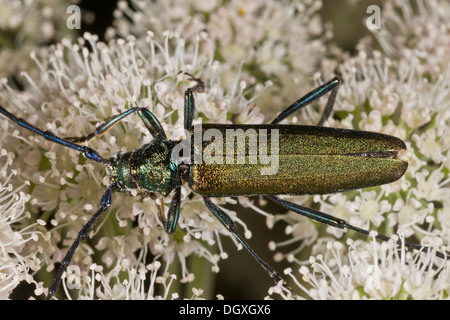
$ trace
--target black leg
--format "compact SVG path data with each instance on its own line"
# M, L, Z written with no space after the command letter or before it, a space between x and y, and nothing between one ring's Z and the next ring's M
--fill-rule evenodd
M163 223L167 234L173 234L176 228L179 216L180 211L181 197L181 187L177 187L174 192L169 210L167 216L167 218Z
M81 241L83 241L87 236L96 220L110 207L111 201L111 196L114 186L110 185L107 189L103 195L100 202L100 207L97 212L93 215L81 230L63 260L55 278L54 279L47 296L47 300L51 299L55 294L61 280L62 276L66 270L71 260L74 253L78 247Z
M184 124L184 129L188 131L190 131L192 126L193 117L195 109L195 104L193 94L195 92L204 92L205 88L205 86L202 80L198 78L193 77L191 74L184 72L178 72L180 73L178 74L183 73L189 76L189 80L195 81L196 85L192 88L188 88L185 92L185 97Z
M323 126L323 123L330 117L332 110L334 106L335 101L338 89L338 87L340 83L338 82L336 87L331 91L325 108L321 117L317 125L318 126Z
M325 224L341 229L346 228L357 232L364 235L369 235L370 231L363 229L357 227L347 223L345 220L337 218L325 213L290 202L271 195L267 195L266 198L267 198L283 207L296 213L311 219L319 222ZM431 249L429 247L425 247L414 243L404 242L403 244L409 248L421 251L427 252ZM374 238L384 241L390 240L390 237L383 235L377 234ZM436 252L436 256L441 257L439 258L447 259L448 255L440 252ZM403 243L399 239L398 244L399 246Z
M346 221L310 208L304 207L294 203L284 200L272 195L266 195L265 197L285 208L308 218L319 222L325 224L330 225L334 227L342 229L346 227L347 225Z
M174 234L178 221L180 212L181 200L181 187L176 187L173 194L171 203L167 215L167 219L164 213L165 213L164 204L161 197L157 196L152 193L148 193L148 196L155 200L159 197L161 201L160 200L160 205L158 211L158 215L160 220L164 227L166 234Z
M308 105L321 97L331 91L326 107L322 116L318 124L320 126L322 126L324 121L328 118L331 113L333 107L337 92L337 90L340 84L340 80L337 78L333 78L332 80L319 87L315 89L298 100L278 115L270 124L276 124L280 122L296 111Z
M293 297L297 297L296 296L295 292L288 286L286 282L278 273L256 254L253 250L244 240L237 232L236 226L229 216L220 208L213 203L211 201L208 197L203 197L204 203L211 212L243 246L260 265L269 275L275 282L277 284L281 281L284 288L285 288L291 293Z

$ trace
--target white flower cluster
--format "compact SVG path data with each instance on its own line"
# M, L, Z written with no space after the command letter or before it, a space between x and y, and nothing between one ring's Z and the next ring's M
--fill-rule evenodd
M28 83L28 90L23 93L15 92L4 79L0 99L8 102L8 108L37 126L62 137L81 136L93 131L98 124L132 106L146 107L153 111L163 123L164 129L176 139L177 130L182 128L180 117L172 124L170 115L174 112L183 113L183 89L178 89L178 85L187 85L187 80L176 76L179 70L212 70L216 67L207 55L200 56L197 51L200 41L206 41L199 37L186 46L185 40L171 34L166 35L166 48L154 42L150 34L143 43L119 39L106 44L97 41L95 36L86 33L76 44L66 40L49 49L44 57L32 56L41 71L39 80L22 73ZM26 131L22 134L16 124L10 122L3 125L6 132L2 140L3 147L14 151L22 161L14 164L19 169L21 179L29 179L33 187L31 193L33 206L47 213L46 217L51 227L51 242L45 244L45 259L51 271L55 262L60 262L66 249L59 250L56 244L61 241L64 247L70 244L89 217L89 212L95 209L107 180L105 170L85 161L79 153L69 149L65 150ZM202 239L214 244L217 225L199 217L206 209L197 205L195 199L192 204L184 205L193 213L183 215L178 227L186 231L181 243L174 237L168 237L158 226L156 203L149 198L136 198L121 194L115 194L112 208L113 218L104 220L94 232L99 239L95 248L103 252L101 262L108 266L124 259L137 268L146 261L149 250L155 257L166 261L166 272L176 255L181 261L193 253L203 256L212 263L212 269L216 271L218 257L209 252L197 239ZM111 135L94 140L90 145L106 156L118 151L135 149L152 138L140 122L130 117L111 131ZM82 265L86 273L92 263L93 248L84 242L74 256L73 263ZM208 83L215 100L219 102L225 100L220 91L214 89L214 78L204 78ZM198 110L211 110L211 99L198 99ZM181 281L189 281L193 275L184 267ZM186 197L188 191L184 189L182 199ZM42 155L39 148L43 148L47 151ZM237 104L246 104L242 98ZM151 47L158 47L157 54ZM136 221L132 227L130 221Z
M75 41L66 38L51 46L43 46L29 55L38 72L21 72L25 90L19 92L6 77L10 71L0 63L0 105L37 127L63 137L85 136L110 118L132 107L146 107L156 115L170 139L179 140L183 135L184 90L192 83L178 71L188 72L204 80L207 90L196 94L196 122L229 123L266 123L314 84L329 79L336 68L343 81L337 97L334 115L325 125L387 133L403 139L409 148L403 156L410 164L405 177L389 185L334 195L288 198L308 206L311 202L322 211L346 220L353 225L392 236L399 228L408 241L430 245L434 248L430 253L407 252L393 242L359 241L347 240L358 235L318 225L291 212L273 216L258 208L247 198L212 200L219 204L240 204L267 216L268 227L284 222L289 240L268 243L276 260L286 259L292 266L286 272L292 279L292 286L300 297L318 299L445 298L449 289L448 263L433 256L434 250L444 251L450 236L450 137L447 132L450 122L450 80L448 51L450 40L447 19L450 13L450 4L436 0L388 1L382 9L383 26L373 34L382 49L375 51L372 42L361 41L356 55L349 58L332 44L332 34L319 18L320 1L196 1L190 0L144 1L119 1L113 25L106 33L107 42L99 41L97 35L86 33ZM98 299L170 299L212 297L204 284L194 283L206 269L217 274L219 260L228 258L220 239L231 236L208 211L199 197L191 197L189 188L182 188L180 223L173 237L165 234L158 217L159 200L168 208L171 198L157 200L138 194L114 193L111 207L74 255L60 290L69 298ZM62 259L81 228L95 211L108 180L105 170L74 151L49 142L1 116L0 121L0 232L0 298L8 298L21 281L35 284L35 296L44 295L51 279L47 278ZM104 135L88 143L105 158L118 151L132 150L153 139L137 117L131 114ZM313 107L288 119L290 123L315 123L321 114ZM250 228L231 211L227 210L247 238L251 236ZM191 285L188 295L180 296L178 288ZM198 267L189 262L191 257L201 257ZM279 288L271 288L269 294L286 294ZM16 19L26 22L24 13Z
M41 230L43 221L39 220L29 224L30 218L30 214L25 210L26 203L30 200L30 196L22 191L24 185L14 188L10 181L13 176L17 174L17 170L11 170L10 167L12 165L14 157L12 153L8 153L5 149L0 149L0 176L1 180L0 185L0 299L7 299L13 290L20 282L24 281L35 286L34 292L38 295L42 293L44 289L42 282L37 282L31 274L41 268L41 262L39 258L42 249L32 250L39 238L45 238Z
M406 253L402 249L402 257L394 252L395 243L386 248L387 244L355 242L347 251L329 244L327 238L321 238L310 222L291 213L275 219L289 222L286 233L293 235L291 240L280 243L270 243L273 250L297 242L302 248L313 243L312 258L307 254L300 255L298 249L274 255L279 259L285 258L303 265L300 269L301 276L311 287L301 285L309 298L320 299L409 299L436 299L445 298L450 286L448 279L448 263L434 256L435 250L448 251L450 239L449 219L450 201L450 136L448 132L450 120L450 79L448 51L450 43L450 30L446 21L450 11L450 4L445 1L388 1L381 10L383 22L382 29L372 31L382 50L378 51L372 49L373 43L361 40L357 55L342 62L338 69L344 82L339 91L335 110L339 120L335 118L328 121L330 126L381 132L399 137L404 140L408 148L403 157L410 163L405 177L393 183L375 188L345 193L314 197L314 201L320 205L320 210L346 220L353 225L390 235L399 232L410 241L433 247L431 254ZM343 231L327 227L327 231L341 238ZM346 236L357 237L351 231ZM345 236L339 240L345 244Z

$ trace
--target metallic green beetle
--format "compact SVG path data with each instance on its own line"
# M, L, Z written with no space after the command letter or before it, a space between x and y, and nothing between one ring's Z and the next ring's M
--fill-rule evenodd
M182 141L173 141L168 139L158 119L147 109L138 107L130 109L99 126L94 133L78 138L60 138L50 132L40 130L22 119L18 118L0 106L0 113L21 126L53 142L81 152L89 159L106 166L110 179L110 183L101 199L99 208L82 229L64 258L48 293L47 299L52 298L67 267L76 249L89 232L95 222L110 206L112 191L142 190L153 196L158 195L165 197L172 193L171 205L166 215L161 207L159 215L167 233L174 233L180 212L181 187L185 182L196 193L201 195L207 208L248 251L276 282L280 282L295 295L278 273L257 255L237 232L237 227L229 216L211 201L209 197L224 197L260 194L294 212L334 227L351 229L367 235L369 231L361 229L333 216L280 199L276 195L324 194L368 187L392 182L402 177L407 168L408 163L398 158L398 152L406 149L405 144L398 138L378 133L321 127L332 111L340 80L335 78L302 97L277 116L269 125L228 125L216 124L192 125L195 107L193 93L205 91L204 83L199 79L187 74L196 84L185 92L184 126L188 138ZM94 150L80 144L102 135L123 118L136 111L155 140L133 151L116 153L106 160ZM282 125L278 124L294 112L306 106L329 92L330 94L325 110L317 126ZM258 153L262 146L270 150L273 163L268 162L269 153ZM416 244L406 243L408 247L421 250L429 249ZM377 235L378 239L386 241L389 237ZM227 136L225 151L222 136ZM258 152L251 149L252 145L260 147ZM447 255L436 253L443 258Z

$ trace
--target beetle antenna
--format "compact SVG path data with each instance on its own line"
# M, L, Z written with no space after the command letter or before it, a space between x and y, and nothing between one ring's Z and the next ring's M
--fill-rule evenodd
M30 131L43 137L47 140L64 146L83 153L88 159L105 165L108 164L108 160L99 155L97 151L91 148L73 143L66 139L58 137L49 131L43 131L37 128L26 121L13 115L1 106L0 107L0 113L4 115L11 120L21 126Z

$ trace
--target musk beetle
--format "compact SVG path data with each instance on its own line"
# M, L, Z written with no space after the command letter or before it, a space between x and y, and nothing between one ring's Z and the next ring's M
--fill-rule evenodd
M223 210L211 201L210 197L227 197L247 195L262 195L289 210L317 221L337 228L350 229L368 236L369 231L359 228L331 215L281 199L276 195L326 194L390 183L402 177L408 166L407 162L398 158L398 152L406 149L404 142L395 137L379 133L322 127L332 110L340 82L336 77L302 97L282 112L270 124L260 125L209 124L192 125L195 108L194 93L205 91L204 82L184 72L196 84L185 91L184 114L184 127L187 138L181 142L168 139L158 119L146 108L134 107L116 116L98 127L95 132L83 137L61 138L48 131L43 131L15 116L0 106L0 113L19 125L50 141L81 152L87 159L106 166L110 182L101 198L99 208L83 227L64 258L48 293L48 300L53 297L64 273L81 241L86 238L94 223L110 206L113 191L127 192L134 190L144 191L153 196L172 196L170 207L166 215L162 204L159 210L159 217L167 233L175 232L180 212L181 187L185 183L195 193L200 195L208 209L243 246L276 283L280 283L295 295L279 274L256 254L240 235L234 222ZM115 153L109 158L105 158L93 149L82 144L102 135L131 113L137 113L154 139L150 142L133 151ZM288 116L328 93L330 94L323 114L317 126L287 125L279 124ZM427 251L428 247L406 242L406 247ZM375 235L379 240L388 241L389 237L382 235ZM437 252L438 257L447 258L446 254Z

